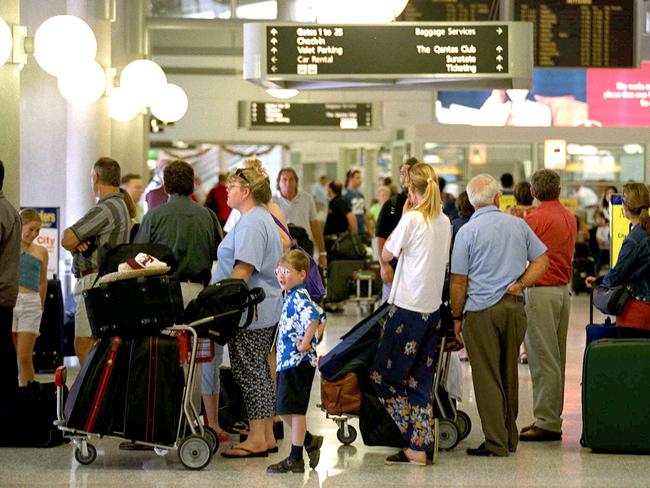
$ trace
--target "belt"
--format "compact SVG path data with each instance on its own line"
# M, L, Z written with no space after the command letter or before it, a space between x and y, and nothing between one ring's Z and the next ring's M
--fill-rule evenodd
M96 269L89 269L77 273L73 276L78 279L82 277L86 276L90 274L97 273L98 270Z

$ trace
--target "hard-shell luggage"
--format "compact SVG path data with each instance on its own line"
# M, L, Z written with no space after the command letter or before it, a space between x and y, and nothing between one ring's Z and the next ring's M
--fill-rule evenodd
M63 334L64 312L62 288L60 280L56 279L48 280L46 297L40 327L40 334L37 338L34 346L33 357L34 370L38 373L52 373L59 366L63 364Z
M165 328L181 321L183 312L182 294L178 280L167 275L156 275L114 282L102 283L83 292L87 312L93 336L98 337L123 336L127 337L155 335Z
M103 338L98 341L88 356L73 385L65 405L65 415L68 427L85 432L107 435L120 434L123 430L124 408L130 346L130 340L119 337Z
M365 260L343 260L329 262L326 287L327 291L327 301L334 303L344 301L350 297L351 291L352 274L356 270L364 268Z
M591 257L574 257L572 265L572 288L575 293L586 292L590 292L585 283L585 279L589 276L595 276L595 260Z
M129 440L168 445L173 445L177 436L184 383L184 376L180 361L178 342L175 336L163 335L132 339L129 354L124 413L124 437Z
M583 446L599 451L622 452L650 452L650 417L647 412L650 402L650 339L618 339L596 341L589 344L585 351L583 365L582 389L583 431L581 442Z
M374 312L360 322L341 338L341 342L320 359L319 368L322 378L332 381L348 372L372 363L381 334L381 328L387 319L392 306L384 303Z

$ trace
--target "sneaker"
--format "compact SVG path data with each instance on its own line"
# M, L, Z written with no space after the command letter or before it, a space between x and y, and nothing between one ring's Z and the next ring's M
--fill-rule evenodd
M305 446L308 455L309 461L309 466L311 469L315 469L319 463L320 457L320 449L322 446L324 440L323 436L316 435L312 435L312 440L310 444Z
M289 456L278 463L268 466L266 470L267 474L273 474L296 473L304 473L304 462L302 459L298 461L294 461Z

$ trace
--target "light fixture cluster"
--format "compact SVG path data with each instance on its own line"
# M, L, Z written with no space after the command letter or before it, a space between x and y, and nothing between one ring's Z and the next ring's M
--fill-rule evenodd
M161 67L152 61L142 59L131 62L125 67L120 76L120 87L113 88L113 77L107 75L115 72L111 69L106 70L95 60L97 53L97 40L90 26L80 18L69 15L58 15L48 19L39 26L33 39L26 37L25 27L14 26L12 43L12 29L0 17L0 67L14 55L14 62L21 64L26 63L26 54L31 53L44 71L56 77L59 91L66 100L75 105L84 106L97 102L104 94L108 94L110 115L114 120L129 121L150 106L153 116L164 122L175 122L184 116L188 107L188 98L180 86L167 83L166 76ZM23 52L18 57L15 44L22 41Z

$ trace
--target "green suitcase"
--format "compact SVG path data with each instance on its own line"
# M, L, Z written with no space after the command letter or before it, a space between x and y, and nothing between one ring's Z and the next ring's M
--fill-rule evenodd
M604 339L591 342L585 350L583 366L582 387L583 428L581 444L596 451L623 452L650 452L650 417L648 413L650 405L650 339Z

